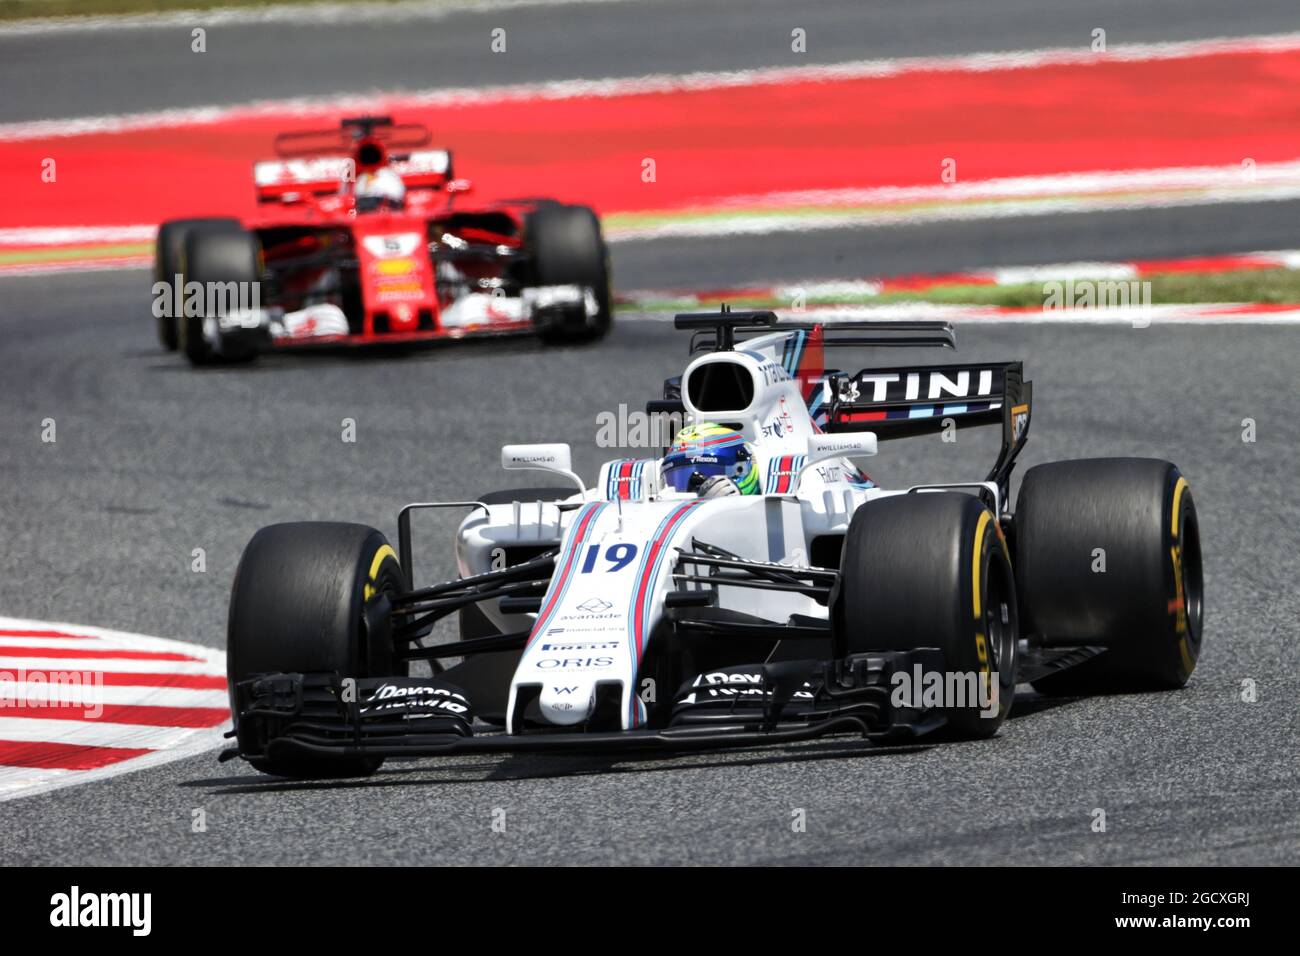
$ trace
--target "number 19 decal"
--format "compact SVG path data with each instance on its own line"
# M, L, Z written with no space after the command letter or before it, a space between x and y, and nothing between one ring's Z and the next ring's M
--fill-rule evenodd
M638 549L636 545L628 543L611 544L605 551L604 558L611 564L603 570L607 572L615 572L620 571L626 567L635 559ZM581 573L591 573L595 568L600 552L600 545L594 543L588 547L584 561L581 567Z

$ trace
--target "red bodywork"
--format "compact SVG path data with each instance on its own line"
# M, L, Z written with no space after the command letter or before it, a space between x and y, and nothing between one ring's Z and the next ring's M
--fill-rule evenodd
M294 334L275 338L274 346L334 343L358 344L425 340L530 330L532 324L518 297L530 280L526 230L527 215L548 199L523 199L475 206L463 200L471 184L453 177L450 152L418 148L428 144L428 130L369 118L344 122L340 130L283 134L276 140L280 160L256 163L253 174L261 211L243 224L259 237L266 277L264 302L296 315L307 310ZM356 181L382 169L398 174L406 189L404 205L370 208L354 194ZM339 306L348 320L347 334L319 334L309 306L325 303Z

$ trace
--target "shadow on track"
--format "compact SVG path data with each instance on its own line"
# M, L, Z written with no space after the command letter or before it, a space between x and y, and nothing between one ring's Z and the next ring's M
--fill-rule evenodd
M191 780L179 785L188 788L206 788L210 796L401 787L428 787L455 784L537 780L579 776L665 772L806 763L855 758L897 756L926 752L937 747L959 747L982 742L948 740L940 729L919 743L881 746L859 738L826 740L772 749L725 750L695 754L643 754L555 755L523 754L492 758L428 758L402 763L391 762L371 777L328 780L296 780L266 776L237 776ZM1052 698L1030 693L1018 697L1009 720L1018 720L1076 702L1079 698ZM716 759L725 754L737 759Z
M740 759L715 760L719 753L684 755L646 754L571 755L516 755L496 759L430 758L456 762L431 764L423 760L405 764L388 764L372 777L331 780L292 780L281 778L239 776L188 781L179 785L188 788L212 788L206 791L211 796L284 792L344 790L377 787L437 786L455 784L534 780L619 773L643 773L724 768L728 766L757 766L908 754L932 750L932 743L880 746L858 739L819 742L769 751L755 750L724 751ZM437 772L436 780L423 775Z

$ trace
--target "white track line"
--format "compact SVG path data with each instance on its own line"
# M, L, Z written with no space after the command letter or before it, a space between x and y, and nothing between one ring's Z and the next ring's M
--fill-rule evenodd
M310 25L348 25L442 19L457 14L502 11L528 7L625 2L621 0L394 0L381 3L361 3L325 2L313 4L274 4L263 7L224 7L115 15L36 17L0 25L0 37L116 30L165 29L180 27L284 23Z
M29 671L92 671L161 674L213 674L213 664L203 661L181 661L134 659L41 657L37 656L17 657L2 656L0 660L0 670L11 671L22 669Z
M0 717L0 739L23 742L48 742L82 746L162 750L183 742L194 734L194 729L120 724L96 720L83 721L24 717Z
M16 697L19 703L40 703L58 701L73 707L83 705L130 705L199 708L227 708L229 701L227 691L176 687L165 687L97 684L93 680L80 684L55 683L30 683L18 688L0 678L0 702L8 703Z
M1293 184L1250 184L1237 187L1209 188L1188 193L1113 196L1102 193L1082 198L1055 198L1008 200L985 204L943 205L928 209L892 212L878 207L817 214L773 212L769 213L678 220L644 226L629 225L606 228L607 238L612 242L681 238L723 237L817 230L861 228L1056 215L1087 212L1167 208L1300 199L1300 181Z
M854 305L809 307L797 314L801 320L831 325L841 321L938 319L956 323L1058 325L1096 325L1127 326L1140 330L1148 326L1219 325L1300 325L1300 306L1283 312L1252 312L1249 305L1219 304L1187 304L1103 309L1033 310L1008 310L993 306L962 305L922 302L908 302L883 305ZM639 312L629 310L619 314L619 322L669 322L674 318L671 311ZM778 309L778 315L788 311Z
M373 109L379 101L389 110L541 99L559 100L586 97L614 97L652 93L673 93L748 86L895 76L915 72L983 72L1026 69L1061 64L1087 65L1174 59L1230 53L1268 53L1300 50L1300 32L1235 38L1112 46L1105 54L1094 53L1085 47L982 53L942 57L910 57L856 61L832 65L649 75L628 78L576 79L497 86L396 91L257 101L240 105L196 107L116 115L0 124L0 142L146 129L204 126L231 120L271 116Z
M0 801L19 796L30 795L68 785L82 772L55 768L0 767Z
M100 638L87 635L85 636L36 637L28 636L0 636L0 645L11 647L35 647L44 648L53 646L71 648L80 647L90 649L104 646L104 641ZM0 658L0 674L4 671L4 658Z
M1242 167L1238 164L1107 169L969 180L950 184L934 183L909 186L888 186L819 190L801 190L735 195L717 201L718 207L748 209L767 207L854 206L883 206L939 200L965 202L1155 189L1288 188L1300 183L1300 158Z
M61 246L94 243L115 243L153 241L157 226L145 224L117 226L30 227L0 228L0 246Z
M1100 210L1152 208L1300 198L1300 159L1257 165L1248 179L1237 166L1179 167L1002 178L944 185L789 192L725 197L699 218L691 218L691 210L678 211L682 219L645 226L607 226L609 241L632 241L676 237L744 235L813 228L846 228L1043 215ZM0 228L0 248L152 241L157 228L143 223L117 226L29 227ZM824 213L783 212L781 207L810 206L849 207ZM890 211L895 203L936 202L935 208ZM33 264L32 272L84 268L77 264ZM673 215L673 211L645 211L645 216ZM711 211L735 208L734 216ZM1134 197L1132 191L1150 191Z

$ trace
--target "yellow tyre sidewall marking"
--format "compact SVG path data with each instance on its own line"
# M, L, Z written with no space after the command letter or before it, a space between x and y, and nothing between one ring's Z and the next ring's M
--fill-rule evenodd
M390 556L396 562L398 557L390 545L384 543L375 553L372 559L366 584L364 590L364 599L369 600L375 594L375 583L384 560Z
M1184 491L1188 485L1186 479L1180 476L1177 480L1173 495L1172 505L1171 526L1171 536L1176 542L1178 537L1181 498Z
M983 606L981 590L981 576L983 545L987 525L992 516L989 511L983 509L978 520L975 534L972 564L972 600L976 625L975 642L976 650L986 694L992 694L992 675L986 636L983 631Z
M1170 530L1172 540L1171 553L1175 586L1175 607L1176 617L1175 630L1179 637L1178 646L1184 672L1189 675L1194 667L1188 643L1185 591L1182 578L1179 541L1179 531L1182 495L1188 487L1188 482L1180 475L1176 482L1172 498Z

